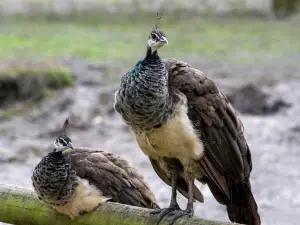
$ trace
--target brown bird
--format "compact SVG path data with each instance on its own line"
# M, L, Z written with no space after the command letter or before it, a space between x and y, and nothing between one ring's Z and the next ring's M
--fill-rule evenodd
M121 157L101 150L89 148L73 148L71 139L64 133L55 140L55 149L43 158L33 171L32 180L33 186L39 198L45 202L51 205L59 212L68 215L72 220L82 213L92 211L105 202L109 201L146 208L155 209L159 209L158 203L150 188L136 167ZM67 119L62 130L65 130L68 124L68 120Z
M202 72L179 60L173 59L162 60L158 54L158 49L168 43L165 33L157 28L158 22L148 36L146 56L136 64L134 68L122 77L120 87L115 96L115 109L126 123L130 126L142 151L149 157L154 169L161 179L172 187L172 195L169 208L157 210L153 213L159 213L159 220L167 214L173 216L170 224L174 223L178 218L184 215L193 216L193 200L203 201L203 196L194 183L195 178L202 183L207 184L216 200L221 204L226 205L229 218L232 222L243 223L249 225L257 225L261 224L256 203L251 190L250 179L250 173L252 169L251 153L244 136L242 123L238 115L226 97L211 79ZM180 210L176 200L176 189L189 199L186 210Z

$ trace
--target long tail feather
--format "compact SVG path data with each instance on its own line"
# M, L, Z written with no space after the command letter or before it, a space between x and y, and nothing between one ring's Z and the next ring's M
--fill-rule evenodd
M248 225L260 225L261 223L260 217L258 212L258 208L255 200L252 193L249 180L247 182L243 183L236 183L233 181L229 180L230 200L230 202L226 202L227 209L228 215L231 221Z

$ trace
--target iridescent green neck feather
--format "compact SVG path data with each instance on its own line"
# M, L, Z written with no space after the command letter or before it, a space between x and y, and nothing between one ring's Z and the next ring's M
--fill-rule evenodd
M125 122L135 130L148 130L161 125L167 121L172 115L172 105L169 97L168 84L168 74L164 64L159 56L158 57L157 51L152 52L150 47L148 45L146 57L138 62L133 69L128 72L121 80L121 88L116 92L115 109L118 113L120 113Z

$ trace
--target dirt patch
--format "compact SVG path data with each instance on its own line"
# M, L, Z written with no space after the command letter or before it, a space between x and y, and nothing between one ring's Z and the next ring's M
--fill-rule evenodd
M274 114L287 107L291 107L291 105L273 92L270 88L261 86L260 85L251 83L243 86L235 90L231 91L231 93L227 95L228 98L232 104L234 108L242 113L248 114L259 115L269 115Z

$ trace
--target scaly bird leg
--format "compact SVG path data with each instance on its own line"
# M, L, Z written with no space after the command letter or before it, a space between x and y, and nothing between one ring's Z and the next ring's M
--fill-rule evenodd
M177 177L178 172L174 169L171 174L172 174L171 181L172 186L172 190L171 201L169 207L167 208L155 210L150 213L150 215L159 214L158 217L159 218L157 222L158 225L159 223L163 218L165 216L169 213L173 211L181 210L178 204L176 199L177 195Z
M169 225L173 225L176 221L177 220L182 217L187 215L189 218L193 216L194 212L193 205L193 190L194 178L191 177L193 176L189 176L188 183L188 202L186 210L177 210L172 212L167 216L170 217L171 217L171 219L168 224Z

